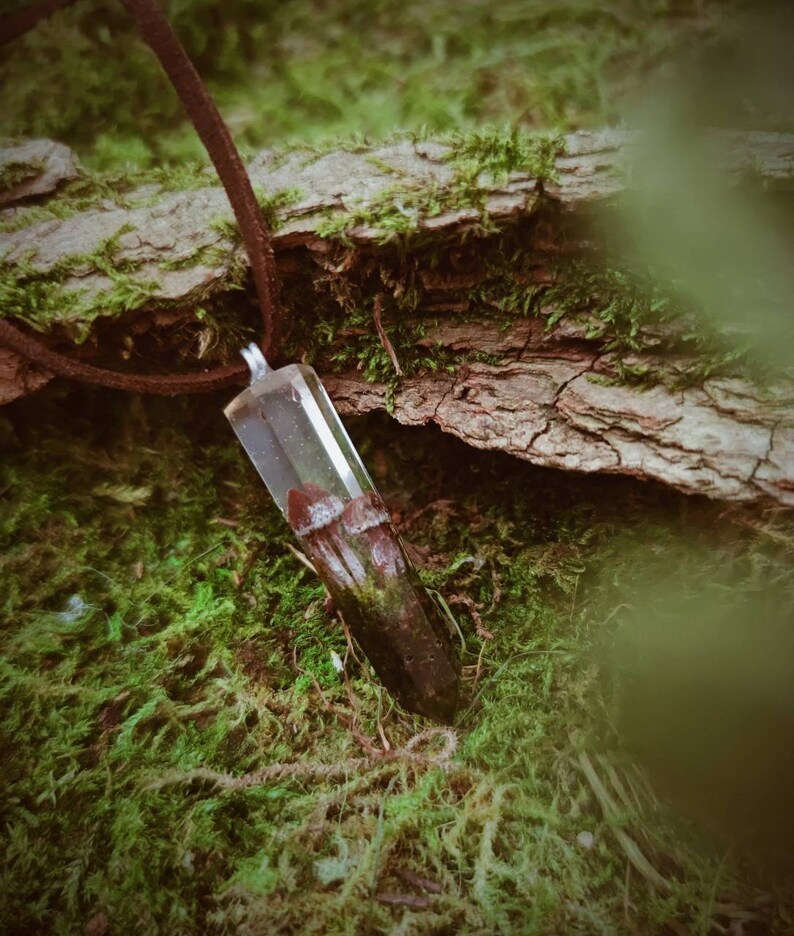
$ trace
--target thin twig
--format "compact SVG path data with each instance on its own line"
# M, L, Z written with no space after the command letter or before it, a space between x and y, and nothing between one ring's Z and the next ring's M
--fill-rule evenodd
M482 662L485 649L487 645L487 641L484 640L479 651L474 679L472 689L472 693L476 692L482 670Z
M303 669L298 666L299 671L304 674L309 675L317 691L326 710L332 715L348 730L355 740L364 751L371 756L381 753L362 732L358 730L356 723L357 720L355 715L351 718L331 705L327 698L314 674Z
M382 743L384 751L388 753L393 748L386 735L383 727L381 715L382 711L383 695L382 687L379 687L378 696L378 705L376 717L376 727Z
M361 667L362 671L369 681L372 681L369 676L369 669L357 654L352 636L348 626L342 614L337 609L337 614L342 624L347 643L347 647L344 659L344 663L346 664L349 656L352 655L357 664Z
M478 609L482 606L475 603L473 599L465 595L453 595L447 600L450 605L457 604L462 605L467 608L475 626L477 635L486 642L494 638L494 634L486 629Z
M316 569L308 558L303 553L290 543L286 543L287 547L300 562L310 571L315 575L317 575Z
M381 317L382 309L381 295L379 293L375 298L373 306L373 317L377 333L382 345L386 351L394 367L397 376L403 376L403 372L393 346L388 337L383 326Z
M437 882L424 877L409 869L401 868L396 868L394 874L408 884L434 894L440 894L443 890L442 886Z
M242 570L236 578L236 587L238 590L242 588L254 564L263 551L265 544L260 542L251 552Z
M377 901L383 905L392 906L402 906L409 907L413 909L425 909L431 906L432 901L428 897L421 895L402 894L390 893L382 893L377 895Z

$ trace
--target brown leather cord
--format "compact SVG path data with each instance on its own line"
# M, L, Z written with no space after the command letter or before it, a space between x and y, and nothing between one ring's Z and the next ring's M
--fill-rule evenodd
M142 37L156 55L178 94L219 175L235 214L250 261L263 318L264 330L262 349L266 356L274 350L279 335L281 316L278 295L278 280L271 240L248 176L230 133L186 52L155 0L121 0L135 21Z
M47 17L60 8L70 5L76 0L42 0L42 1L17 13L5 17L0 24L0 46L4 45L19 37L31 29L41 20Z
M64 377L113 389L167 396L208 392L243 382L248 370L244 363L221 366L202 373L192 373L181 375L150 375L118 372L96 367L55 352L44 343L12 325L6 320L0 318L0 343L19 356L33 363L38 367Z
M264 325L263 352L274 357L281 334L282 314L278 297L278 280L271 240L248 176L228 129L183 47L155 0L121 0L134 20L142 37L156 55L174 87L213 163L225 189L241 231L252 269ZM18 355L59 375L116 389L165 395L206 392L240 381L246 372L245 365L228 365L204 373L180 375L149 375L115 372L79 362L52 350L43 341L0 319L0 342ZM0 45L17 38L43 18L75 0L45 0L35 6L4 20L0 26Z

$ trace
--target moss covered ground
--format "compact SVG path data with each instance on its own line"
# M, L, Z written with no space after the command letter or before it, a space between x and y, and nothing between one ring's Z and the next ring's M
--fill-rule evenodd
M680 571L676 587L694 593L721 580L738 602L775 585L792 598L790 530L737 512L721 519L720 507L609 479L578 480L467 449L432 432L402 430L375 419L351 427L421 565L426 583L440 589L457 614L465 643L464 700L452 730L437 729L396 709L348 649L342 627L324 613L322 588L289 549L290 534L219 415L220 405L152 401L57 389L9 407L2 416L3 825L7 833L2 885L5 931L193 933L550 932L716 932L743 912L769 932L788 917L780 877L757 869L725 838L707 838L655 797L614 725L619 680L603 660L604 643L638 582L666 556ZM347 662L342 677L333 668L333 651Z

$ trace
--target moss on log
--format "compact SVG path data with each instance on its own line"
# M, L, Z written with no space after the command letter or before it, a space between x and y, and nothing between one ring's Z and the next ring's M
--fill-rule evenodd
M624 131L579 132L564 138L483 132L439 141L404 138L379 147L316 152L263 153L250 164L250 175L272 224L292 327L287 353L317 365L344 413L387 408L404 424L434 423L477 447L504 451L539 465L657 479L682 491L731 500L794 503L794 387L783 377L760 379L724 337L695 320L686 301L652 282L641 283L592 262L599 247L596 208L609 204L626 186L626 167L637 137ZM247 266L223 192L205 171L151 175L135 185L85 177L65 184L57 199L7 208L2 215L0 290L4 313L90 360L128 359L138 368L154 365L171 371L180 361L227 361L256 330L256 317L247 293ZM724 170L740 179L751 173L769 188L790 186L792 135L745 133L721 135ZM0 400L35 391L48 378L4 352L0 362ZM373 318L377 299L391 348L385 347Z

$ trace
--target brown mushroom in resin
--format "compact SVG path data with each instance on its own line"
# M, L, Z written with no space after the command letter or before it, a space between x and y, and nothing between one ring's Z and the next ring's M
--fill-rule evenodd
M353 537L362 537L365 541L375 569L382 576L389 578L401 574L405 569L405 563L401 547L391 526L391 518L381 498L374 492L366 492L348 503L343 510L341 522L346 532Z

